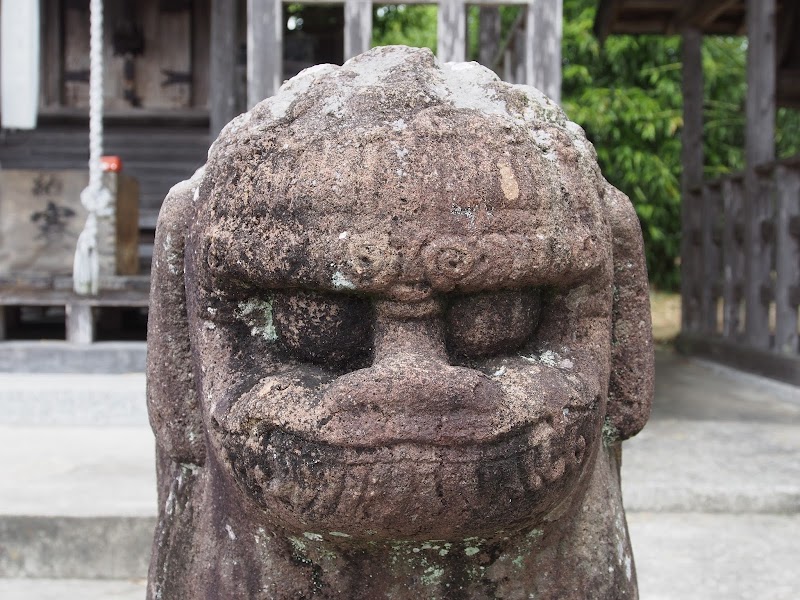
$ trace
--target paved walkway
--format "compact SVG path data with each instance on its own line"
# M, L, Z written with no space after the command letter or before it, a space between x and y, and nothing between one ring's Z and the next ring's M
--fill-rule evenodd
M657 359L657 395L651 422L639 436L625 443L623 463L624 492L643 600L795 600L800 597L800 427L800 390L662 352ZM9 600L80 598L87 600L141 598L155 508L153 441L143 408L144 380L142 375L0 375L0 487L0 599Z
M663 352L657 354L656 395L651 421L641 434L625 443L623 453L623 487L642 600L795 600L800 598L800 482L800 389Z

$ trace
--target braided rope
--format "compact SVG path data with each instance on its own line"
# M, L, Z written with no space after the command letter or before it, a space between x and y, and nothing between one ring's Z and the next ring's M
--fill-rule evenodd
M103 52L102 44L103 34L103 0L91 0L90 25L90 55L89 140L90 151L89 162L89 188L96 192L102 187L102 172L100 164L100 159L102 154L103 138Z
M103 142L103 0L91 0L90 11L90 51L89 144L90 148L89 163L89 185L81 192L80 200L89 213L84 228L79 237L74 262L73 274L74 290L80 294L96 294L99 289L99 269L97 216L109 216L113 199L108 189L103 186L103 173L101 161Z

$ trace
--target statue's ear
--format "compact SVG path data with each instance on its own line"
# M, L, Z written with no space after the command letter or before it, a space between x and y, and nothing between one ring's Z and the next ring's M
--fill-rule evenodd
M649 417L654 387L654 354L647 273L641 229L635 210L627 196L609 184L605 184L604 200L613 238L614 295L613 310L611 371L607 409L607 419L616 430L619 439L627 439L640 431Z
M159 214L154 243L148 328L147 383L147 400L150 420L160 451L177 463L203 464L205 457L205 437L193 374L184 277L184 263L186 234L194 212L194 195L203 178L201 169L192 178L173 187L166 197Z

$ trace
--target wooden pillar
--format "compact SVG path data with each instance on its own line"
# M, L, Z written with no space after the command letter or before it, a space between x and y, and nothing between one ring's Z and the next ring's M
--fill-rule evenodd
M3 128L34 129L37 123L37 114L39 106L41 27L39 1L33 1L12 3L7 0L0 12L0 78L0 116Z
M43 42L41 50L42 54L41 58L42 64L41 71L41 105L47 107L60 107L63 103L63 87L61 77L61 70L47 65L55 65L62 64L63 42L64 31L61 24L62 14L62 0L46 0L41 3L41 16L43 23L42 30Z
M19 327L20 315L20 307L13 305L0 306L0 340L8 339L9 335L13 335L13 331Z
M501 76L502 80L510 83L514 83L515 70L514 69L515 56L513 50L513 41L506 49L504 52L503 65L503 72Z
M742 218L743 188L743 182L740 176L727 177L722 184L724 208L724 224L722 241L723 269L723 297L724 305L723 328L723 336L730 341L736 341L740 334L741 322L742 280L743 271L742 232L743 223Z
M775 349L779 352L797 356L800 352L798 341L798 304L800 304L800 167L791 168L780 166L776 170L775 180L777 185L776 205L776 279L775 283L776 315L776 330Z
M466 57L466 13L464 0L441 0L438 7L437 38L437 57L442 62L464 62Z
M722 197L721 182L717 181L703 186L701 211L702 269L703 276L701 298L701 331L708 335L717 335L718 316L717 311L718 305L717 301L721 288L720 283L721 279L719 237L718 223L722 212Z
M499 8L495 6L481 6L479 10L479 55L478 62L483 65L491 69L494 68L493 62L497 54L499 47L501 32L501 22Z
M563 0L530 0L527 7L525 34L525 74L523 82L536 87L555 102L560 104L562 75L561 64L561 49L563 22Z
M370 49L371 45L372 23L372 4L371 0L346 0L344 8L345 12L345 23L344 58L347 60Z
M210 139L214 140L225 125L238 114L236 103L236 57L237 3L229 0L211 0L210 78L210 116Z
M776 70L776 35L775 20L776 0L746 0L746 18L748 39L745 147L746 168L745 179L745 270L747 286L745 292L746 309L745 338L749 346L765 349L770 346L769 308L765 300L768 296L765 292L770 280L771 264L768 245L762 235L762 224L770 215L769 187L758 177L755 166L773 161L775 157L774 147Z
M277 93L282 81L283 45L283 27L282 2L278 0L247 0L247 109L251 108L260 101Z
M74 303L66 305L66 338L68 342L79 344L89 344L93 342L95 337L95 328L94 311L93 307L87 304L80 303Z
M527 31L520 28L512 41L513 49L512 71L513 83L530 85L532 84L527 72L527 66L530 64L528 60L528 51L530 48Z
M684 31L682 37L682 65L683 127L681 136L682 148L681 152L682 174L681 186L682 194L681 217L682 221L681 262L682 329L683 333L696 333L700 327L700 287L703 282L701 264L701 257L697 243L701 234L696 228L701 208L704 157L702 136L703 128L703 102L702 35L700 31L692 28Z

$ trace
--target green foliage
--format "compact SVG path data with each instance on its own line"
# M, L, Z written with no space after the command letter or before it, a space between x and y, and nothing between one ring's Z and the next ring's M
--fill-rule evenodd
M595 145L602 170L609 181L630 196L642 224L651 281L662 289L676 289L679 284L678 262L680 246L680 134L683 126L682 113L680 38L663 36L611 36L601 48L592 31L596 0L564 0L563 77L563 106L570 118L582 125ZM747 40L741 37L705 36L702 50L704 85L704 174L709 179L744 169L746 79L745 75ZM797 154L800 149L800 112L779 108L776 118L776 153L779 158Z
M800 111L787 108L779 108L776 117L776 154L779 159L790 157L800 154Z
M746 76L746 61L747 39L740 37L706 37L703 46L703 69L705 82L704 123L705 176L709 178L744 169ZM800 139L797 134L800 129L800 112L785 108L778 108L776 115L776 156L781 159L800 153Z
M379 46L403 44L414 47L427 47L436 53L437 41L437 5L404 5L373 5L372 47Z
M737 37L705 37L703 45L703 70L705 94L704 103L704 170L706 178L713 179L730 172L738 171L744 169L744 144L746 83L745 79L746 39Z
M401 44L416 47L427 47L436 53L437 39L437 15L438 9L436 5L406 4L388 4L384 5L373 5L372 47ZM467 7L467 60L477 60L479 49L479 6L471 5ZM501 17L501 40L505 37L521 9L520 6L503 6L499 7Z
M569 117L583 126L596 148L603 173L611 183L630 196L642 223L650 276L658 287L673 288L678 284L676 262L680 247L680 130L682 126L680 43L678 38L651 36L610 36L602 49L592 31L596 6L591 0L565 0L562 104Z
M466 56L468 61L477 61L479 54L479 38L480 16L480 7L473 5L467 7L467 47Z

